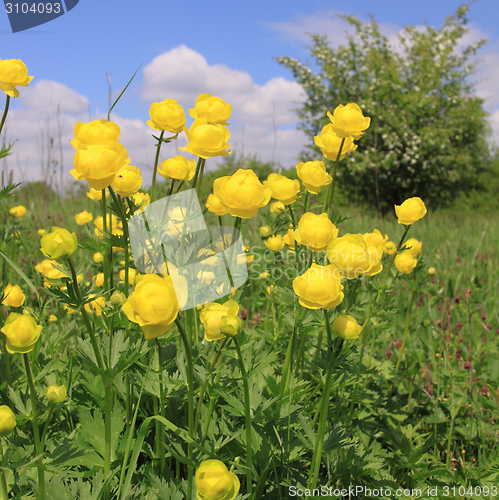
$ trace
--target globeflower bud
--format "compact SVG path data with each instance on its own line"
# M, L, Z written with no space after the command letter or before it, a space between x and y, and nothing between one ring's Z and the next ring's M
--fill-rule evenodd
M422 249L422 242L417 240L416 238L410 238L404 245L405 251L407 251L416 258L418 256Z
M66 399L67 395L67 389L65 385L51 384L53 385L48 386L45 391L45 395L48 400L53 403L62 403Z
M28 76L28 71L24 62L19 59L11 59L9 60L0 60L0 89L4 91L9 96L15 98L19 97L19 92L16 87L19 86L28 86L34 76Z
M13 207L9 210L9 214L13 215L15 217L20 219L21 218L26 214L26 209L24 206L20 205L19 206Z
M305 246L313 251L320 251L325 250L330 242L338 236L338 230L335 225L331 222L326 213L323 213L319 215L307 211L301 218L298 224L298 228L293 233L295 241Z
M33 350L36 343L40 336L43 327L37 324L34 318L28 314L10 313L4 325L0 330L7 337L6 344L7 351L12 354L17 353L27 353Z
M194 177L196 169L196 160L189 160L181 155L177 155L172 158L161 162L160 166L158 168L158 173L163 177L167 179L173 179L183 181L190 181Z
M398 271L403 274L409 274L413 271L417 264L417 259L408 251L404 251L395 257L394 263Z
M78 241L75 233L71 233L66 229L58 227L52 227L52 232L43 235L40 241L41 245L40 249L44 255L50 259L57 260L61 260L67 258L73 254L78 247Z
M298 179L293 180L276 173L271 173L263 184L272 190L272 198L279 200L285 205L288 205L296 201L300 188L300 183Z
M335 334L340 337L344 339L349 340L357 339L360 335L362 328L352 316L348 315L339 315L334 321L332 326Z
M411 225L422 218L426 215L427 211L426 207L423 201L418 197L414 197L406 200L400 205L395 205L395 210L399 225L400 224L407 225Z
M142 185L143 179L139 168L130 165L126 165L117 172L111 185L117 194L124 197L129 197L135 194Z
M5 405L0 405L0 436L2 437L6 436L11 433L16 426L16 422L15 415L9 407Z
M126 301L126 297L122 291L116 290L111 296L110 300L111 304L115 306L119 306L123 305Z
M25 300L25 295L19 285L14 285L8 284L4 291L4 299L1 304L11 307L21 307Z
M222 461L211 459L201 462L195 474L195 484L197 492L197 496L198 500L234 500L239 492L240 486L240 482L236 475L229 471Z
M190 128L184 127L184 130L189 141L188 146L177 148L183 151L187 151L195 155L205 159L216 156L226 156L230 154L228 141L230 137L230 132L226 127L220 124L212 124L208 123L206 118L199 118L193 122Z
M428 269L428 274L432 276L436 274L437 272L435 267L431 267L429 268Z
M332 177L327 172L324 162L320 161L310 161L306 162L299 162L296 166L298 176L309 193L316 194L320 192L322 187L329 185L332 181Z
M270 250L274 251L278 251L284 248L285 243L281 235L275 235L270 237L264 242L266 247Z
M268 237L271 235L272 231L271 227L268 225L264 225L259 228L259 230L260 236L264 237Z
M93 215L84 209L83 211L75 215L75 220L78 225L84 225L93 220Z
M332 115L329 111L327 114L331 122L333 131L341 138L351 137L356 140L362 136L364 132L370 125L370 117L364 117L361 108L355 103L350 103L344 106L340 104L334 111Z
M205 93L199 95L195 102L195 107L189 110L189 114L195 120L201 118L206 118L207 122L211 124L215 124L228 125L227 121L231 114L232 106L228 104L222 99L218 97L212 96L209 94Z
M205 332L205 339L210 342L224 338L225 334L221 330L222 320L225 316L230 315L237 316L239 309L239 305L234 300L230 299L223 304L213 302L205 304L200 314L200 319L203 324Z
M286 207L283 202L279 201L275 201L277 202L272 202L270 206L270 211L273 213L278 215L282 213L286 208Z
M236 335L241 332L242 328L242 320L236 315L228 314L222 318L220 326L220 331L226 336L232 337Z
M165 130L177 134L181 132L186 122L185 112L175 99L167 99L161 102L155 102L151 104L149 112L151 118L152 119L146 122L148 126L156 130L164 131Z

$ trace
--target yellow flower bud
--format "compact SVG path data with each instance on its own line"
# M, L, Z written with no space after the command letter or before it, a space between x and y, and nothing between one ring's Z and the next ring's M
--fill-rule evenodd
M75 220L78 225L84 225L93 220L93 215L87 211L85 210L84 210L79 213L75 215Z
M414 197L406 200L399 206L395 204L395 210L399 225L400 224L407 225L411 225L422 218L426 215L427 211L426 207L423 201L418 197Z
M237 316L239 309L239 305L234 300L230 299L223 304L213 302L205 304L200 314L200 319L204 327L205 333L205 339L208 341L212 341L221 339L225 336L221 330L222 318L228 315L232 315Z
M226 176L216 179L213 187L214 193L219 199L222 204L226 206L229 213L235 217L248 218L255 216L259 209L267 205L270 200L272 193L271 189L262 184L252 169L240 169L231 176Z
M198 500L234 500L239 492L240 486L240 482L236 475L229 471L222 461L211 459L201 462L195 474L195 485L197 492L197 496Z
M172 158L161 162L160 166L158 168L158 173L163 177L169 179L174 179L182 181L190 181L194 177L196 169L196 160L189 160L181 155L177 155Z
M98 190L93 188L89 188L91 189L86 193L88 198L89 198L94 201L101 201L102 199L102 190ZM105 197L107 198L109 195L109 191L107 190L106 189Z
M181 132L186 122L186 117L183 108L173 99L167 99L160 102L155 102L151 104L149 112L151 118L152 119L146 122L148 126L156 130L167 131L177 134Z
M396 252L397 248L397 245L392 241L387 241L384 246L384 252L388 255L392 255Z
M130 165L126 165L117 172L111 185L115 192L121 196L125 197L129 197L137 192L141 186L143 181L140 170L136 167Z
M438 272L437 271L435 267L432 267L428 268L428 274L433 276L434 275Z
M339 315L334 321L332 327L335 334L340 337L347 340L357 339L360 335L362 328L352 316L348 315Z
M271 227L270 226L266 224L266 225L261 226L259 229L260 236L264 237L268 237L271 235L272 231Z
M136 275L136 270L132 268L128 268L128 279L129 283L133 283ZM124 283L126 274L124 269L119 271L119 277L122 283Z
M3 305L11 307L21 307L24 303L25 299L25 295L19 285L14 285L8 284L4 291L4 298L2 302Z
M292 228L289 228L287 234L283 236L283 239L284 243L290 247L294 248L296 243L295 240L294 236L294 232Z
M222 318L220 328L221 333L225 335L231 337L236 335L241 332L242 328L242 321L240 317L236 315L228 314Z
M285 205L288 205L292 203L297 199L300 188L300 182L296 179L292 180L282 175L275 173L271 173L266 181L264 181L263 185L271 189L272 193L272 198L279 200Z
M33 317L27 313L25 314L11 313L7 318L4 326L0 331L7 336L6 346L8 353L27 353L33 350L35 344L39 338L43 327L37 324Z
M206 118L199 118L193 122L190 129L183 127L189 141L188 146L177 148L183 151L187 151L195 155L205 159L216 156L226 156L230 154L228 141L230 137L230 132L225 126L218 124L209 124Z
M270 250L274 251L278 251L284 248L285 243L281 235L275 235L270 237L264 242L266 247Z
M58 319L56 315L54 314L50 314L50 317L49 315L48 321L49 323L53 323L57 321Z
M404 251L395 257L394 263L398 271L403 274L409 274L413 271L417 264L417 259L408 251Z
M286 207L283 202L279 201L277 201L271 203L270 210L271 212L278 215L282 213L286 208Z
M102 253L98 252L97 252L93 254L92 258L95 263L100 263L104 261L104 256Z
M296 166L298 176L309 193L316 194L320 192L322 187L329 185L332 181L332 177L327 172L324 162L320 161L310 161L306 162L299 162Z
M28 86L34 76L28 76L28 71L24 62L19 59L11 59L9 60L0 60L0 89L4 91L9 96L15 98L19 97L19 92L16 87L19 86Z
M302 275L293 280L293 289L295 293L299 298L299 303L304 307L311 309L317 309L321 308L328 309L335 307L340 304L344 297L343 291L343 286L341 283L341 273L334 265L322 266L313 263L311 267Z
M54 260L45 259L35 266L35 270L41 273L45 278L52 279L61 279L67 276L61 271L60 271L54 267L60 265Z
M228 125L227 121L230 117L232 107L219 97L211 96L210 94L204 93L205 94L200 94L196 100L194 109L189 109L190 116L196 120L200 118L206 118L207 122L211 124L215 124Z
M65 385L51 384L53 385L48 386L45 391L45 395L48 400L53 403L62 403L66 399L67 395L67 389Z
M303 245L313 251L320 251L325 250L328 244L338 236L338 230L334 224L329 219L326 213L318 215L307 211L301 218L298 224L298 228L294 232L294 238L298 243Z
M44 236L42 235L46 234L47 231L44 229L38 229L38 231L37 231L39 236Z
M5 405L0 405L0 437L4 437L11 433L16 426L17 425L14 413L12 411L9 407Z
M417 257L420 253L422 249L422 242L417 240L416 238L411 238L403 245L406 251L407 251L415 257Z
M123 305L126 301L126 297L122 291L116 290L111 296L110 300L111 304L115 306L119 306Z
M58 227L52 227L52 231L42 236L40 241L41 247L40 249L44 255L50 259L57 260L61 260L69 257L78 249L78 243L77 238L75 233L71 233L66 229Z

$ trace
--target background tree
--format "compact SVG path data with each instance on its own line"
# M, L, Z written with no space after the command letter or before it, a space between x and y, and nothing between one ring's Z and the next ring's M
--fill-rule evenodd
M423 31L413 26L405 27L393 41L382 35L376 20L365 24L353 17L344 17L355 29L355 35L349 36L347 44L333 49L325 36L312 35L310 51L318 71L312 70L312 65L290 57L278 57L278 62L291 70L295 78L302 86L308 97L298 112L301 123L300 127L312 139L304 155L307 159L318 159L318 150L313 144L313 138L328 121L326 114L338 105L353 102L359 104L365 115L372 118L371 126L360 140L357 151L346 158L338 173L342 190L358 201L376 205L380 211L411 196L420 196L432 206L442 206L452 201L458 194L477 187L479 176L489 165L488 128L482 99L476 96L469 76L473 73L475 63L472 59L485 40L463 47L463 35L468 31L467 5L463 5L437 29L426 25Z

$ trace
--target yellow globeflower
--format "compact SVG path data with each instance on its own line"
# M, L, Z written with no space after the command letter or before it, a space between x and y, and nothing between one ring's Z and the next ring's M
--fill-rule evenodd
M90 188L88 192L86 193L87 197L94 201L101 201L102 199L102 190L94 189L95 188ZM107 198L109 195L109 191L106 190L105 197Z
M190 116L196 120L200 118L205 118L209 124L215 124L228 125L227 120L230 118L232 106L228 104L222 99L218 97L212 96L210 94L204 93L205 94L200 94L196 100L194 109L189 109Z
M26 213L26 209L24 206L20 205L15 207L14 207L9 210L9 214L10 214L17 218L23 218Z
M137 193L142 184L143 180L140 169L130 165L126 165L117 172L111 185L115 192L121 196L125 197L129 197Z
M93 215L87 211L85 210L84 210L79 213L75 215L75 220L78 225L84 225L93 220Z
M34 318L27 313L23 314L15 313L10 313L3 327L0 331L5 334L7 338L6 343L6 348L9 353L27 353L33 350L34 346L39 338L43 327L37 324Z
M168 131L177 134L181 132L186 122L185 112L175 99L167 99L161 102L155 102L151 104L149 112L151 118L152 119L146 122L148 126L156 130L163 131Z
M15 98L19 97L19 92L16 87L19 86L27 86L33 78L33 76L28 76L28 71L24 62L19 59L11 59L9 60L0 60L0 89L4 91L9 96Z
M335 307L340 304L344 297L343 291L343 286L341 283L341 273L334 265L322 266L313 263L311 267L302 275L293 280L293 290L299 299L299 303L304 307L311 309L317 309L321 308L328 309Z
M399 225L400 224L407 225L411 225L422 218L426 215L427 211L426 207L423 201L418 197L414 197L406 200L400 205L395 205L395 210Z
M12 411L9 407L5 405L0 405L0 437L4 437L11 433L16 426L17 425L14 413Z
M133 283L136 275L136 270L131 268L129 268L128 271L128 279L129 283ZM124 284L126 275L124 269L119 271L119 277L122 283L123 282Z
M37 231L39 236L44 236L42 235L46 234L47 231L44 229L38 229L38 231Z
M234 500L239 492L240 484L238 477L227 469L224 463L218 460L211 459L201 462L195 474L195 485L197 492L197 500Z
M116 123L103 119L91 121L86 123L78 122L75 124L74 131L75 138L69 142L76 149L98 149L104 147L112 146L117 143L120 137L120 128Z
M343 140L334 131L330 123L322 128L320 135L314 137L315 144L319 147L326 158L333 161L337 160L341 144ZM352 137L346 137L344 141L339 160L343 160L346 154L355 150L358 146L354 144Z
M62 403L66 399L67 395L67 389L65 385L52 384L46 388L45 392L45 396L50 402L55 403Z
M150 197L148 193L137 192L137 193L131 196L131 198L136 206L140 206L140 211L143 212L145 207L150 204Z
M296 179L292 180L282 175L275 173L271 173L266 181L264 181L263 185L271 189L272 193L272 198L279 200L285 205L288 205L296 201L300 188L300 182Z
M59 279L67 276L61 271L60 271L54 267L59 265L57 261L53 260L45 259L39 263L35 266L35 270L41 273L45 278L52 279Z
M374 229L372 233L363 233L363 237L367 245L370 246L381 247L383 250L388 241L388 235L383 236L381 232L377 229Z
M326 213L318 215L307 211L301 218L298 224L298 228L294 232L294 238L298 243L303 245L313 251L321 251L326 249L328 244L338 236L338 230L334 224L329 219Z
M335 334L340 337L344 339L349 340L357 339L360 335L362 328L352 316L348 315L339 315L334 321L332 327Z
M263 207L268 204L272 194L271 189L262 184L252 169L240 169L231 176L225 176L215 180L213 188L215 196L217 196L221 203L226 206L228 211L231 215L243 218L250 218L256 215L258 209Z
M105 302L105 297L101 296L97 298L84 305L85 310L90 314L93 312L94 313L99 317L101 316L106 303ZM91 293L90 298L92 298L96 295Z
M259 232L260 236L264 237L268 237L271 235L272 231L271 227L267 224L264 224L266 225L262 225L259 229Z
M107 224L106 225L107 231L111 231L112 235L121 235L123 234L121 221L113 214L106 214L106 220ZM95 233L99 238L103 238L103 218L104 217L100 216L95 218L94 223L96 227L95 229Z
M373 265L372 259L365 240L361 234L346 234L343 236L335 239L327 246L327 254L329 261L340 269L344 277L348 279L353 279L369 272Z
M309 193L316 194L320 192L322 187L329 185L332 181L332 177L327 172L324 162L320 161L310 161L306 162L299 162L296 166L298 176Z
M331 122L333 131L341 138L345 138L350 136L354 139L359 139L367 128L369 128L371 119L368 117L364 117L361 109L356 103L350 103L345 106L340 104L334 111L332 115L329 111L327 114Z
M278 251L284 248L285 243L281 235L274 235L265 240L265 246L270 250L274 251Z
M101 287L103 286L104 282L104 273L98 273L95 277L95 286L100 288Z
M392 255L396 252L397 248L397 245L392 241L387 241L384 246L384 252L388 255Z
M209 124L206 118L199 118L193 122L190 129L183 127L189 141L188 146L177 148L183 151L187 151L195 155L205 159L216 156L226 156L230 154L228 141L230 137L230 132L225 126L218 124Z
M292 228L289 228L287 234L283 236L283 239L284 243L290 247L294 248L296 243L295 240L294 236L294 232Z
M57 260L61 260L69 257L78 249L78 241L75 233L71 233L66 229L58 227L52 227L51 232L43 235L40 241L41 247L40 249L44 255L50 259Z
M410 238L403 246L405 249L415 257L417 257L421 251L423 246L422 242L418 240L415 238Z
M161 162L160 166L158 168L158 172L163 178L172 179L183 181L190 181L194 177L196 168L196 160L189 160L181 155L177 155L172 158Z
M216 195L212 194L210 194L206 202L206 206L210 212L214 213L216 215L220 216L224 215L228 213L228 209L227 208Z
M167 333L172 327L179 312L180 307L171 276L161 277L154 274L137 275L135 282L135 288L123 305L122 310L129 320L139 325L142 329L146 340L150 340L161 336Z
M11 307L21 307L24 303L25 299L25 295L19 285L14 285L14 286L9 283L6 287L4 291L4 298L2 302L3 305Z
M92 258L95 263L100 263L104 261L104 256L102 253L98 252L97 252L93 254Z
M275 201L277 202L272 202L270 206L270 211L273 213L278 215L282 213L286 208L286 207L283 202L279 201Z
M239 305L234 300L230 299L223 304L213 302L205 304L200 314L200 319L204 327L205 332L204 336L207 341L212 341L221 339L225 337L225 335L221 330L222 319L228 315L232 315L237 316L239 311Z
M406 250L395 257L394 263L398 271L403 274L409 274L413 271L417 264L417 260L410 252Z

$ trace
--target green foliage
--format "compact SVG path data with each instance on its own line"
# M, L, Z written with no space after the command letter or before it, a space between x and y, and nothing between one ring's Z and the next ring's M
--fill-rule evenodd
M383 212L411 196L420 196L430 206L437 207L449 205L459 193L465 193L480 186L480 175L486 171L489 160L489 150L486 140L488 132L482 100L475 95L469 77L475 68L472 58L485 41L460 48L463 37L468 32L467 6L463 5L437 29L427 25L423 31L413 26L405 27L393 42L383 35L376 20L365 24L353 17L343 18L355 28L355 36L349 36L347 44L333 48L324 36L312 35L310 48L313 65L288 57L278 57L279 63L289 69L306 94L306 100L298 113L302 129L309 136L311 144L327 121L326 113L341 104L356 102L371 120L371 126L360 140L360 147L340 164L338 175L341 188L351 199L375 206ZM310 145L303 154L308 159L318 159L317 148Z

